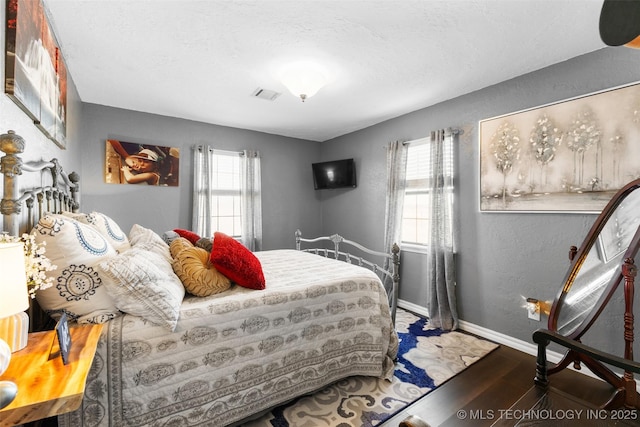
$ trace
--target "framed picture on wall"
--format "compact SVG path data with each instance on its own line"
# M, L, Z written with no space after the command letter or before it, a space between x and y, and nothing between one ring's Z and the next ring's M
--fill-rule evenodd
M40 130L62 148L66 148L67 72L66 66L40 0L6 0L6 9L5 92L33 121Z
M178 147L170 147L151 144L141 144L110 139L106 143L105 183L169 186L175 187L179 185L179 163L180 151Z
M480 210L484 212L538 212L599 213L617 191L630 181L640 177L640 83L635 83L543 106L480 121L479 129L480 149Z

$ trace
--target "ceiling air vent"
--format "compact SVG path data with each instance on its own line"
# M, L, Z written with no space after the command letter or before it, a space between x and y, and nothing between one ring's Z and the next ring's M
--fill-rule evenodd
M282 94L271 90L261 88L257 88L252 94L252 96L258 98L270 101L274 101L275 99L281 95Z

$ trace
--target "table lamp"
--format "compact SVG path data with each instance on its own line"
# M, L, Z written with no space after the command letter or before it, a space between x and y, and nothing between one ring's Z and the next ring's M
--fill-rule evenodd
M0 319L25 311L29 306L29 301L25 265L24 251L23 244L18 242L13 243L0 243L0 288ZM14 399L18 390L16 384L10 381L0 381L0 409L10 404ZM4 340L0 339L0 378L8 367L11 357L11 350L8 344Z

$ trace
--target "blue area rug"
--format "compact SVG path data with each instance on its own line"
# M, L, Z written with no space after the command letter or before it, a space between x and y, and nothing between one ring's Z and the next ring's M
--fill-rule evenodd
M399 309L396 318L396 327L400 341L397 364L392 381L360 376L351 377L336 383L312 395L303 397L281 406L260 418L243 426L248 427L362 427L377 426L488 354L499 345L458 331L446 332L430 326L427 319Z

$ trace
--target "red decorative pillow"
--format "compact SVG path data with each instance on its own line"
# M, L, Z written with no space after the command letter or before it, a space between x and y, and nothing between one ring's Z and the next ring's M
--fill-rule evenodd
M195 233L194 232L182 229L174 229L173 231L177 233L180 236L186 239L194 245L196 244L196 243L200 238L200 236Z
M239 242L226 234L219 232L214 232L213 246L210 257L210 261L218 271L240 286L252 289L260 290L265 289L265 279L260 262L255 255Z

